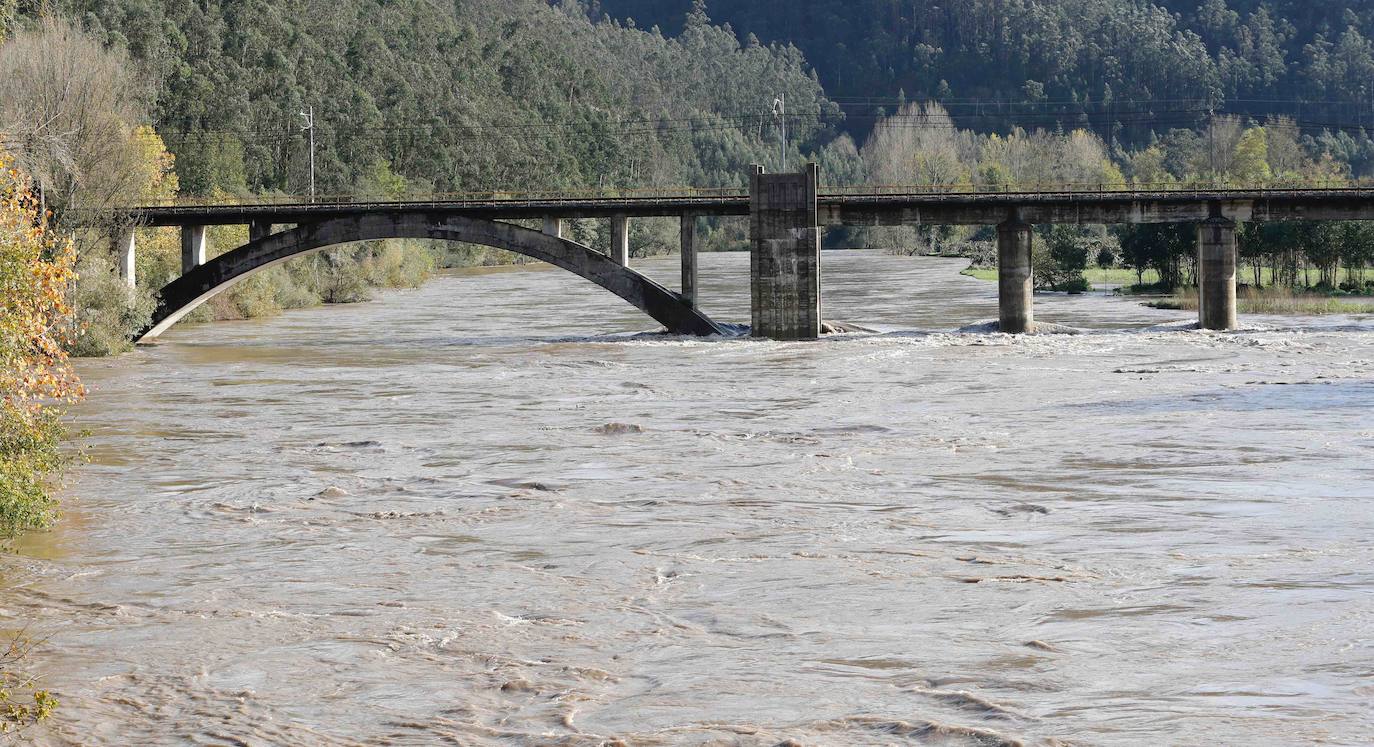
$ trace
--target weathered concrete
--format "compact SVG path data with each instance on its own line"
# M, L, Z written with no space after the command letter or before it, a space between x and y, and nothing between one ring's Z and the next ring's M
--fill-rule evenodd
M544 219L543 232L545 235L557 238L562 238L564 234L564 220L559 218L545 216Z
M1211 330L1230 330L1237 328L1236 249L1236 223L1223 217L1216 216L1198 225L1199 324L1201 328Z
M123 231L116 241L115 248L119 275L130 288L136 288L136 231L132 226Z
M996 225L1004 221L1008 210L1018 210L1023 221L1033 224L1145 224L1194 223L1206 220L1219 210L1222 217L1245 222L1276 222L1300 220L1374 220L1374 192L1358 190L1328 190L1280 192L1225 190L1212 192L1149 192L865 195L821 196L819 220L824 225L900 226L905 225Z
M629 218L623 214L612 216L611 223L611 234L610 257L618 264L625 267L630 267L629 222Z
M404 214L374 214L335 219L276 233L226 253L191 270L162 289L152 324L138 336L139 341L155 338L202 303L254 273L297 256L351 242L386 239L429 239L471 243L503 249L558 266L602 287L640 309L674 333L685 334L723 334L723 330L710 319L684 303L678 295L637 272L614 262L611 258L580 244L507 223L459 217Z
M1017 216L998 225L999 328L1003 333L1022 334L1032 332L1034 328L1032 258L1033 235L1031 226Z
M686 212L681 215L680 220L681 295L685 303L689 306L695 308L697 304L698 256L697 227L697 217L696 213Z
M249 241L255 241L270 235L273 231L273 223L262 221L254 221L249 224Z
M978 193L836 194L818 195L818 223L822 225L921 225L942 224L997 225L1004 221L1009 210L1021 210L1021 220L1034 224L1198 223L1210 218L1212 206L1220 205L1222 217L1247 223L1298 220L1374 220L1374 189L1281 190L1211 190ZM492 220L540 219L555 215L565 219L655 216L676 217L687 211L714 216L748 216L751 201L747 195L686 195L670 196L519 199L501 195L485 199L269 205L198 205L150 206L114 211L150 226L223 225L259 221L286 225L363 214L406 214L436 216L459 216Z
M198 226L183 226L181 232L182 266L183 274L205 263L207 258L207 249L206 226L200 225Z
M751 321L753 336L782 340L818 339L821 329L821 286L820 229L817 223L817 200L818 172L815 164L809 164L804 172L797 174L766 175L760 167L754 166L750 173L751 221Z

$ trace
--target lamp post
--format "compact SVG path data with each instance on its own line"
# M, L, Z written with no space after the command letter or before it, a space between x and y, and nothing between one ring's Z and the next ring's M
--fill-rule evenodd
M302 111L300 114L306 122L301 128L309 133L309 153L310 175L310 201L313 205L315 201L316 189L316 180L315 141L315 122L313 108L312 104L307 111Z

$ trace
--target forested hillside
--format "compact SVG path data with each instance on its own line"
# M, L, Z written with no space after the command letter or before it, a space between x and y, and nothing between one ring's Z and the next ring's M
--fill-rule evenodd
M775 141L760 101L781 93L810 110L833 111L795 49L741 46L734 36L696 16L676 39L611 23L593 24L581 7L554 8L538 0L211 0L59 0L67 15L117 46L126 46L154 88L152 122L176 156L182 192L193 195L219 190L304 192L308 184L308 150L300 111L315 107L319 190L323 193L552 189L682 184L737 185L745 167ZM817 132L813 124L795 131L803 143Z
M849 127L861 133L899 97L940 100L962 126L986 130L1039 124L1088 127L1106 137L1137 144L1173 127L1196 127L1212 110L1255 115L1284 114L1316 126L1374 124L1374 4L1331 0L820 0L710 0L710 14L742 34L798 46L816 68L828 94L845 104ZM596 12L676 29L698 0L596 0Z

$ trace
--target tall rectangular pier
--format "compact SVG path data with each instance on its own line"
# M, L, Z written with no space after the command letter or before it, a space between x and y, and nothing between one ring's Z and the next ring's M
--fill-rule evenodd
M821 336L821 295L820 232L817 213L818 170L815 164L809 164L803 173L768 175L758 166L752 167L750 177L751 240L751 316L753 336L782 340L811 340Z

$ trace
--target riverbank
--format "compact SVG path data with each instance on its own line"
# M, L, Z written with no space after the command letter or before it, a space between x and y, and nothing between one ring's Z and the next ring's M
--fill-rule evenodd
M1158 273L1150 269L1139 276L1134 270L1127 268L1091 268L1084 271L1084 276L1094 288L1105 287L1122 287L1140 283L1149 284L1158 282L1159 278ZM968 267L961 274L981 280L996 282L998 278L998 270L994 268Z
M1335 296L1296 292L1286 289L1276 288L1256 289L1242 286L1237 292L1237 312L1243 314L1266 315L1316 316L1337 314L1356 315L1374 314L1374 297L1345 295ZM1183 288L1168 297L1145 302L1147 306L1160 309L1196 311L1199 305L1196 288Z
M1237 311L1242 314L1287 316L1352 315L1374 314L1374 296L1346 294L1326 294L1298 291L1282 288L1255 288L1241 285L1237 292ZM1134 270L1116 268L1110 269L1092 268L1083 273L1095 290L1114 290L1128 295L1132 285L1138 285L1139 278ZM1198 311L1198 301L1196 288L1181 288L1170 295L1142 301L1142 305L1155 309L1179 311ZM996 282L998 277L996 268L967 268L960 274L983 281ZM1158 281L1158 274L1149 270L1143 275L1145 286ZM1149 293L1140 293L1140 297L1149 297Z

